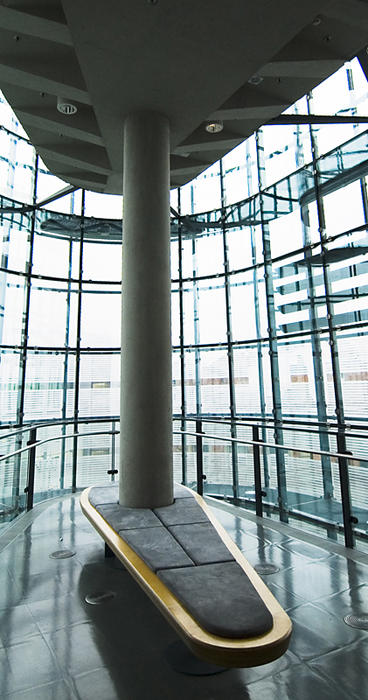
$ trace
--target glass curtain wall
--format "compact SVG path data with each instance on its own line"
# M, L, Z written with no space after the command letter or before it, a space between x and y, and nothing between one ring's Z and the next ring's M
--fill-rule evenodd
M368 375L368 258L367 221L368 132L363 123L265 126L191 183L172 192L172 321L174 429L195 431L190 418L201 417L203 430L213 436L251 440L256 422L263 440L289 449L262 449L262 487L268 514L285 520L307 514L311 521L342 523L341 462L319 452L337 451L355 455L345 466L356 532L367 533L368 505L367 452ZM106 430L118 419L119 403L121 198L77 190L43 207L36 205L66 185L48 173L4 100L0 101L1 176L0 221L2 252L0 274L0 399L2 428L70 418L71 425L53 429L68 435L82 418L86 434L95 430L92 419L106 419ZM106 464L117 461L118 443L113 436L88 436L54 443L38 452L37 487L39 494L87 485L106 478ZM253 453L251 445L217 441L214 437L202 440L206 492L250 506L254 501ZM356 59L286 111L292 115L367 114L368 93L366 80ZM196 442L193 436L174 435L175 478L196 485ZM15 494L21 504L26 467L23 457L2 464L0 499L4 510ZM2 443L2 454L23 445L19 436ZM311 454L297 452L304 445ZM228 423L209 422L221 418ZM327 434L332 425L336 434Z

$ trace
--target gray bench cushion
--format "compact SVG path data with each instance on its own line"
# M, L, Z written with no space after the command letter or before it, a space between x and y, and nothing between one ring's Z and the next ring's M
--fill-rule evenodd
M197 565L228 561L234 561L234 558L216 531L211 522L206 522L187 525L172 526L168 528L171 533L180 544L188 555L194 562Z
M120 531L121 536L155 573L160 569L167 569L175 567L194 567L193 561L188 556L170 533L164 526L155 527L126 530Z
M106 504L114 504L118 503L119 493L119 488L118 484L113 484L110 486L97 486L90 489L88 498L90 503L95 507Z
M265 633L271 629L273 625L272 615L266 607L247 576L236 561L198 566L187 568L159 571L158 576L181 602L204 629L213 634L228 638L245 638L257 636Z
M203 510L195 500L196 499L191 500L184 498L180 498L171 505L154 509L154 512L164 525L169 526L184 524L189 524L201 522L208 522L207 516Z
M155 527L162 527L162 523L153 512L149 509L128 508L124 507L118 503L114 504L98 505L96 509L116 532L120 530L131 529Z

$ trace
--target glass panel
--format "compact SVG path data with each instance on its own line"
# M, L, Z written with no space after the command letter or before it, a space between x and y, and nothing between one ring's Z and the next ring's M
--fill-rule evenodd
M211 275L224 272L224 259L223 236L222 231L216 230L209 234L203 235L197 238L195 248L195 256L196 272L197 276Z
M338 233L346 231L364 224L364 213L361 186L359 180L350 184L324 196L323 201L326 229L327 235L335 235Z
M34 491L34 501L35 503L58 495L63 486L61 478L61 470L63 463L63 444L62 440L57 440L39 445L36 449L36 461ZM63 430L61 426L49 426L37 429L37 440L42 440L63 435Z
M182 461L183 457L182 442L182 435L173 434L173 467L174 483L182 483ZM175 420L173 423L173 432L181 430L181 421ZM175 359L175 353L174 356Z
M182 237L182 278L184 279L193 277L193 243L190 237Z
M196 443L196 437L189 435L185 436L185 450L186 472L186 485L196 490L197 488ZM190 432L195 432L195 423L187 422L184 429Z
M102 484L111 482L111 477L106 473L111 467L112 439L111 435L89 435L78 438L78 458L77 481L77 488L83 488L95 484ZM111 431L111 422L105 423L97 423L83 424L81 432L86 433L100 431Z
M180 343L180 307L179 290L177 285L172 284L171 293L171 325L172 345L177 347Z
M24 414L25 420L41 421L47 418L62 418L63 404L69 405L69 412L70 416L74 381L74 359L62 353L40 353L28 351L26 368L25 401Z
M234 274L229 277L230 289L231 323L233 341L248 339L252 339L257 337L256 320L256 291L254 281L254 271L246 273Z
M16 422L17 418L17 407L20 388L21 369L20 364L20 353L12 350L0 350L0 408L1 424Z
M233 480L232 467L232 443L210 438L203 438L203 471L207 478L204 482L204 493L208 495L233 495L233 489L232 484ZM230 436L230 426L209 424L203 423L203 430L208 433L215 435Z
M187 345L191 345L199 342L198 333L196 330L198 323L195 324L194 302L198 305L197 295L198 297L197 285L190 283L185 283L183 286L183 314L184 336L184 343Z
M247 161L247 150L246 143L244 142L223 157L222 161L224 184L225 204L228 205L242 200L249 196L250 190L250 170Z
M121 195L112 195L86 191L85 196L85 216L98 218L101 217L117 219L122 219L123 203L123 199Z
M362 76L358 74L358 59L354 62L347 64L314 89L312 93L311 110L314 114L343 114L353 115L357 111L355 105L360 102L361 90L358 86L362 84ZM325 153L353 136L359 129L358 125L350 124L337 124L331 125L327 124L312 128L317 136L318 149L320 153Z
M1 138L2 154L0 174L2 183L1 194L16 200L18 202L31 203L33 199L34 175L34 162L35 156L33 146L24 140L5 132L1 132Z
M38 163L37 188L37 201L41 202L51 196L68 187L68 183L49 172L41 158L39 158ZM71 213L73 212L73 199L71 195L60 198L45 206L49 210L60 212Z
M233 349L233 367L234 379L235 401L237 415L243 415L247 416L260 415L261 408L260 403L260 392L262 388L261 378L259 374L263 367L259 365L262 359L261 347L251 346L241 346Z
M208 168L192 182L193 188L193 212L207 211L221 206L220 168L219 161Z
M200 412L200 387L196 380L196 373L199 369L199 351L185 350L184 356L185 396L185 401L186 415L197 414L197 403L199 403L199 407L198 411Z
M82 346L94 348L95 347L120 347L121 341L121 332L120 328L121 320L121 294L120 285L113 286L105 285L91 285L83 284L82 312L81 339Z
M121 244L105 243L97 243L85 242L83 246L83 279L96 281L100 280L121 282Z
M358 521L352 525L357 536L368 536L368 511L367 507L368 499L368 450L367 435L366 431L354 428L354 434L358 434L358 437L352 437L347 431L346 438L347 450L351 452L353 457L348 460L348 468L350 487L352 514ZM362 549L362 541L358 540L357 548Z
M249 507L249 501L255 503L255 497L254 475L253 456L253 450L251 445L238 444L237 449L238 474L239 482L239 496L247 501L246 506ZM238 439L248 441L252 441L252 427L248 426L237 426L236 430Z
M21 345L22 331L24 319L23 317L25 305L25 292L26 294L25 279L23 276L14 275L4 272L0 272L0 344L9 345Z
M201 398L201 407L204 414L214 415L223 413L228 414L230 409L229 382L229 372L227 350L200 350L199 356L200 360L199 368L200 374Z
M285 458L286 473L288 493L288 501L291 511L305 515L315 521L341 525L343 521L337 458L332 457L325 466L321 461L321 457L317 454L298 453L295 449L287 451ZM325 496L323 481L323 468L330 471L333 496L329 498ZM305 436L301 435L300 439L294 438L295 443L301 448L307 448ZM313 441L319 450L318 438L316 434ZM310 437L309 443L313 442ZM332 444L332 449L336 448Z
M368 334L367 330L361 331L352 329L351 331L341 331L337 332L337 345L340 364L340 377L343 399L345 416L354 421L368 418L368 406L367 402L368 392Z
M104 354L98 355L91 353L87 354L82 354L80 361L80 379L79 412L81 417L120 416L120 354Z
M0 499L0 531L12 520L25 510L26 506L26 499L25 488L27 484L28 460L27 452L11 457L1 462ZM18 437L12 438L1 443L1 449L7 454L14 450L20 449L25 446L25 436L21 435Z
M278 343L278 352L282 409L285 415L298 417L316 416L316 399L314 379L312 348L311 342L306 337L296 342L292 342L285 344Z
M265 186L278 181L282 178L291 173L304 164L304 160L310 161L309 134L308 126L294 125L287 126L283 125L277 126L274 125L261 127L262 132L265 162ZM290 113L291 109L286 111Z
M42 281L33 280L30 302L29 329L29 345L38 347L43 346L63 347L65 343L66 322L67 308L67 288L66 283Z
M225 342L227 330L226 317L224 278L219 278L218 285L211 281L200 281L198 284L198 314L200 334L200 343L208 343Z
M70 247L69 240L36 234L34 240L33 261L32 274L40 274L53 276L67 278L69 273L69 249Z
M171 276L172 280L177 280L179 277L179 265L178 244L178 240L171 240L170 249L171 271Z
M173 388L173 411L174 415L181 412L181 403L182 405L181 396L181 360L179 351L174 351L172 357L172 366Z
M248 226L243 228L228 229L226 232L226 238L228 253L229 271L237 270L249 266L253 265L252 250L252 244L251 230Z
M29 231L31 224L31 219L29 215L15 215L9 212L6 212L0 216L1 262L1 266L15 271L25 271L29 255ZM14 203L2 197L0 206L12 208Z

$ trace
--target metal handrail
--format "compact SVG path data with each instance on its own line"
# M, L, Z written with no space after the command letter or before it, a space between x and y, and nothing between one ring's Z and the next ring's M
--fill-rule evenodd
M207 418L203 416L195 418L187 417L180 417L172 420L186 422L196 422L200 420L204 423L209 423L232 426L236 425L246 427L252 427L258 424L258 427L271 430L275 427L280 428L284 431L318 434L322 433L336 437L339 433L339 429L348 432L348 437L361 438L366 438L368 435L353 433L351 432L352 424L336 424L336 426L326 427L326 424L316 422L310 424L320 427L312 428L301 428L285 425L283 420L281 425L275 423L274 419L260 418L255 418L253 422L247 422L252 419L247 418L243 420L239 419L232 420ZM269 426L263 425L263 421L273 423ZM361 430L368 430L368 426L362 426ZM294 421L297 425L301 425L301 422Z
M292 450L297 452L323 456L327 456L362 461L368 463L368 458L359 457L355 457L350 453L344 453L324 451L313 449L309 449L297 448L293 446L286 446L275 443L268 443L261 440L257 441L253 440L244 440L236 438L215 435L211 435L207 433L203 433L184 431L179 430L177 431L173 431L173 434L183 434L192 436L225 441L233 443L251 445L258 445L261 447L266 447L288 451Z
M0 435L0 440L7 439L15 436L21 433L29 431L33 429L37 430L42 428L74 424L76 422L74 418L70 418L66 419L55 420L51 419L50 421L39 423L32 423L18 428L12 432L4 435ZM78 419L78 424L89 423L106 423L116 421L120 419L117 417L94 417ZM0 430L3 428L0 424Z
M173 435L185 435L234 443L248 445L256 445L273 449L279 449L287 452L291 450L294 452L339 458L351 460L357 460L368 463L368 458L355 456L350 453L345 453L325 451L314 449L306 449L272 443L265 442L261 440L245 440L237 438L208 434L208 433L177 430L173 431ZM109 431L97 431L82 433L81 432L71 433L67 435L61 435L43 439L7 454L0 457L1 462L28 451L35 445L38 447L44 444L55 441L68 439L76 437L81 437L101 435L115 435L120 434L120 430L111 430Z
M47 443L59 440L65 440L70 438L87 436L100 435L113 435L121 432L112 430L110 431L104 431L81 433L79 432L66 435L55 436L38 441L35 442L18 449L6 455L0 457L0 462L4 461L10 458L28 451L32 449L36 445L37 447Z
M283 431L309 433L317 435L322 432L335 438L341 430L348 432L349 437L358 438L365 438L366 434L350 432L355 429L363 431L368 431L368 426L350 423L342 424L337 423L333 425L315 421L308 421L305 427L295 427L293 426L305 425L300 421L287 419L283 420L281 425L276 425L273 418L259 417L236 418L235 420L230 420L222 418L208 418L203 415L199 416L174 416L172 421L191 422L196 422L200 419L202 422L223 425L252 427L258 424L258 427L271 430L275 427L281 428ZM0 441L6 439L19 435L32 429L39 429L54 426L75 424L73 417L68 419L52 420L48 422L36 423L32 423L0 436ZM78 419L78 423L105 423L119 420L119 416L113 417L94 417ZM264 425L269 422L271 425Z
M368 464L368 458L355 456L349 452L336 452L282 445L268 442L259 439L259 426L253 424L252 429L253 440L249 440L212 434L203 432L202 427L204 421L196 420L196 431L174 430L173 435L196 437L197 461L197 491L203 495L203 480L207 478L203 473L203 440L213 440L242 445L247 445L253 447L253 464L255 484L255 494L256 514L262 517L263 511L262 497L266 495L261 486L260 449L265 448L287 452L292 451L301 454L317 455L321 457L331 457L339 461L340 481L345 479L348 462L354 460ZM59 435L37 440L37 429L33 426L30 430L30 439L27 445L0 457L0 463L28 452L28 468L27 485L25 489L27 496L27 511L33 507L33 500L35 473L36 451L39 446L56 441L101 435L117 435L121 432L116 429L87 432L73 432L69 434ZM358 522L352 514L351 509L350 496L347 504L343 503L343 509L344 529L346 546L353 546L353 539L352 522ZM107 474L115 475L117 471L114 466ZM234 490L234 497L237 497ZM308 514L304 514L307 519Z

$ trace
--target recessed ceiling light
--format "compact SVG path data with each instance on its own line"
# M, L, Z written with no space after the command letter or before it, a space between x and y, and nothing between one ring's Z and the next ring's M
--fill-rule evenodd
M213 134L220 133L223 129L223 122L219 120L212 120L208 122L207 121L205 128L207 132Z
M57 101L57 110L64 115L72 115L76 113L77 111L77 106L72 103L66 99L58 96Z

